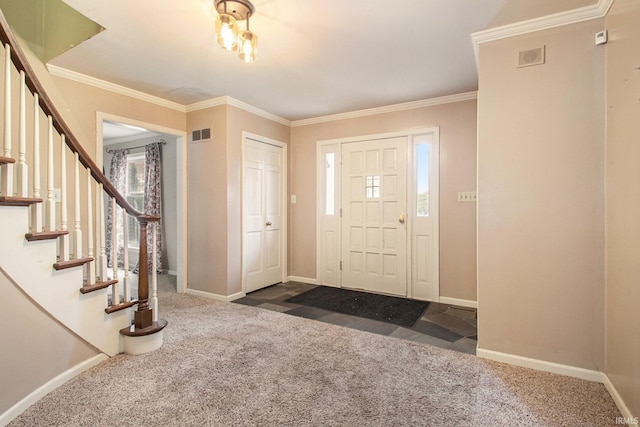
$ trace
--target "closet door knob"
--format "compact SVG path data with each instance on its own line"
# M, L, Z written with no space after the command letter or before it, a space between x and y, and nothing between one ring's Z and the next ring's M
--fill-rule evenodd
M270 226L273 224L270 222L266 222L266 226Z

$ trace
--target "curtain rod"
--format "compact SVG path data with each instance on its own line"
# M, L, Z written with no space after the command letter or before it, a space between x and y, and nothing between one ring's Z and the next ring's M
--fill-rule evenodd
M145 147L148 145L152 144L154 143L151 143L142 145L136 146L121 148L127 150L138 148ZM156 142L157 143L161 143L162 145L166 145L167 143L167 141L163 139L161 139ZM105 149L105 152L112 154L116 149Z

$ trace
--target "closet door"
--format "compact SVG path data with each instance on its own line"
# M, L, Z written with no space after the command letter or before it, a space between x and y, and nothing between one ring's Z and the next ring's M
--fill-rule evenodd
M283 266L283 184L283 149L277 146L247 138L244 147L244 173L243 177L244 211L244 242L243 249L244 255L245 293L251 292L282 281L284 275Z

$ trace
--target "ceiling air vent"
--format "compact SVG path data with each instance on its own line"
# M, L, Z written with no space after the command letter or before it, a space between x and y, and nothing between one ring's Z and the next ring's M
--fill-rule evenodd
M537 48L524 50L519 52L519 56L518 67L526 67L536 65L545 64L545 46Z
M211 140L211 128L205 128L203 129L193 130L191 134L191 142L206 142Z

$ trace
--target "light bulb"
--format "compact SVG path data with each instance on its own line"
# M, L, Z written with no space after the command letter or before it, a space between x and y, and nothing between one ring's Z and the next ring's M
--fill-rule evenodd
M238 37L238 55L240 59L246 62L250 63L255 62L256 58L257 50L257 36L253 33L249 31L243 31Z
M217 43L226 50L232 51L236 49L237 43L238 26L236 20L231 15L220 13L216 19L216 31Z

